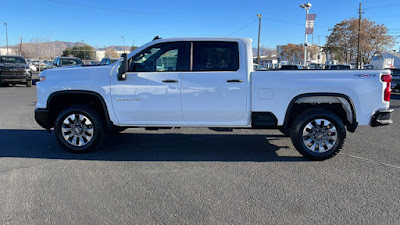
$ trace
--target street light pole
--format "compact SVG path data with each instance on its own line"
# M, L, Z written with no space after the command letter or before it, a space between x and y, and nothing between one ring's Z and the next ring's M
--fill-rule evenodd
M8 34L7 27L7 23L4 23L6 30L6 36L7 50L7 56L9 54L8 45Z
M123 39L123 48L125 54L125 37L123 36L120 37Z
M22 55L22 36L20 36L20 48L19 51L21 57Z
M303 66L306 67L307 67L307 44L308 46L307 41L307 22L309 10L311 7L312 6L311 3L303 3L305 4L301 4L300 7L306 9L306 20L305 35L304 52L304 61Z
M258 39L257 54L257 64L261 63L260 62L260 38L261 22L261 18L262 18L261 14L257 14L257 16L259 19L259 26L258 35Z

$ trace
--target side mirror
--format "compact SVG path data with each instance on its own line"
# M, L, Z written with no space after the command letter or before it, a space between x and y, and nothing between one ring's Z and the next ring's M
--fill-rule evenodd
M126 74L125 74L128 70L128 63L127 54L125 53L124 52L121 56L121 64L118 70L118 74L117 76L119 81L123 81L126 80Z

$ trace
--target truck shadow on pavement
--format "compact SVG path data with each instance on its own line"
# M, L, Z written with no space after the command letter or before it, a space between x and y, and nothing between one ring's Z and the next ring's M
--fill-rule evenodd
M90 153L71 153L63 149L57 142L53 133L49 133L43 130L22 130L0 129L0 157L36 158L74 160L93 160L116 161L228 161L245 161L256 162L279 161L309 161L292 149L287 146L276 146L268 141L278 139L282 140L284 136L278 135L236 134L191 134L169 133L124 133L117 135L111 135L103 142L102 146ZM283 142L290 144L288 138L284 138L288 140Z

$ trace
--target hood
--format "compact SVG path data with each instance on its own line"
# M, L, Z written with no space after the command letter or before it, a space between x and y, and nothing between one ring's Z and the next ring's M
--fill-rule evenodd
M89 67L77 66L74 66L70 67L59 67L47 70L42 71L39 76L46 76L48 80L48 78L57 80L61 81L63 80L76 81L95 80L99 78L101 76L110 76L111 71L113 68L113 66L102 66L96 67L98 66Z

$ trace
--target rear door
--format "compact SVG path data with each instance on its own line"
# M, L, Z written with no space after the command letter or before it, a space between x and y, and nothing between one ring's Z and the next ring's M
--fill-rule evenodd
M192 43L191 71L182 74L182 80L181 101L184 120L190 123L201 125L220 125L224 123L234 124L231 122L244 121L247 105L247 69L245 65L248 62L240 62L239 57L239 42L209 41L196 41Z

